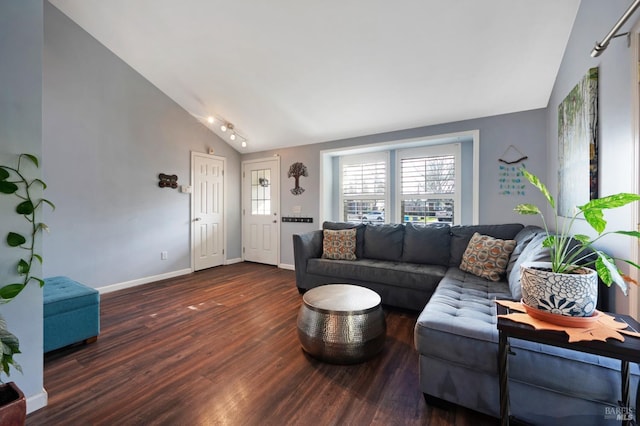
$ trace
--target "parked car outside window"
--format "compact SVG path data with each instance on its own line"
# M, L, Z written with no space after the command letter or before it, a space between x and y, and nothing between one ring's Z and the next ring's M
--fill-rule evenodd
M370 212L362 215L362 222L365 223L383 223L385 219L384 217L384 213L379 211L372 211Z

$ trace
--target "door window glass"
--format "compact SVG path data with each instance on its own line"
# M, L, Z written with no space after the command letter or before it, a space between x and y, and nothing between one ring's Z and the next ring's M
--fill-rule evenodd
M271 182L270 169L251 170L251 215L271 215Z

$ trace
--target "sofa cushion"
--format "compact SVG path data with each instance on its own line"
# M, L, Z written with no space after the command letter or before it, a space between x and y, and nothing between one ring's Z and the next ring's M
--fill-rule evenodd
M513 238L516 242L516 246L509 259L509 263L507 267L506 273L507 277L509 276L520 256L523 251L530 242L538 235L545 232L544 229L537 226L526 226Z
M356 259L355 251L356 247L356 229L334 230L325 229L323 232L323 252L322 257L329 259L352 260Z
M450 229L449 225L443 224L419 225L411 223L406 223L405 228L404 241L403 245L402 260L405 262L448 266L449 261L450 235Z
M359 259L355 261L332 260L313 258L308 260L307 273L325 276L329 279L333 278L332 282L340 282L335 279L348 283L353 280L384 284L396 287L433 291L445 274L447 268L439 265L424 265L367 259Z
M460 269L486 279L493 281L499 281L505 272L509 261L509 257L516 245L516 240L503 240L480 234L476 232L472 237L464 254L461 262Z
M387 224L383 225L372 225L366 226L364 234L364 258L371 259L397 261L401 261L402 257L404 230L404 226L400 224Z
M459 266L465 251L471 238L475 232L504 240L513 240L517 233L525 227L521 224L504 224L502 225L457 225L451 227L450 258L449 266Z
M461 364L472 370L486 371L497 374L497 347L498 335L496 325L497 321L495 299L503 299L511 297L508 285L505 281L491 282L451 266L425 308L418 318L415 327L415 345L419 353Z
M335 230L352 229L356 229L356 249L355 253L357 258L361 258L365 255L363 253L364 243L364 236L365 226L364 224L360 224L345 222L333 222L325 221L323 224L323 229Z

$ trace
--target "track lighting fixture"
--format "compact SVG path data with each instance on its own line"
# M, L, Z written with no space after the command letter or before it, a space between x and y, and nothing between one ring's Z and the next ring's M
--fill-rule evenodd
M215 116L211 115L205 117L192 114L193 116L197 118L202 122L206 122L213 131L212 125L219 126L219 130L224 133L229 133L229 141L234 141L239 140L242 148L247 148L247 138L241 135L236 129L233 123L230 122L219 116Z

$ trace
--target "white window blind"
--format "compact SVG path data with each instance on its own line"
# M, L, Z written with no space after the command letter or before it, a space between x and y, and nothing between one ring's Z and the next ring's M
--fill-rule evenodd
M342 210L342 216L341 220L355 222L384 223L386 218L384 214L387 201L388 191L388 152L374 154L340 157L340 170Z
M442 222L453 224L460 197L459 155L460 149L458 144L448 145L401 151L398 157L400 205L400 217L403 222L425 223Z
M455 194L455 178L456 168L454 155L447 155L445 156L439 156L416 158L407 158L401 160L402 191L402 195L409 194L419 195L432 194Z
M348 164L343 166L343 194L346 196L372 195L377 194L384 195L386 191L386 164L384 161L376 162L356 164Z

